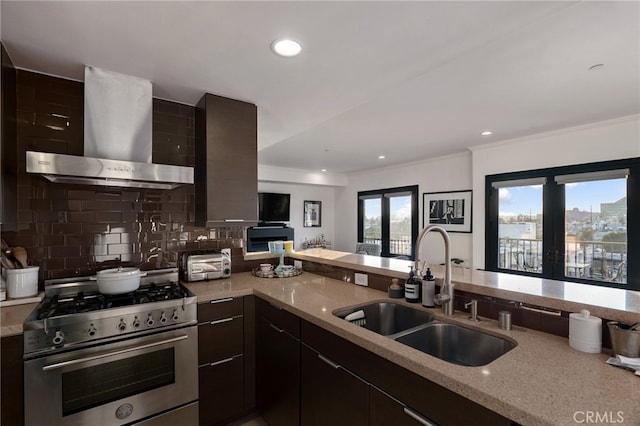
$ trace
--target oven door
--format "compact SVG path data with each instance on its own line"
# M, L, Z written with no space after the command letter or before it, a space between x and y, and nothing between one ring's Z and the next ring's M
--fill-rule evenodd
M25 361L25 425L122 425L150 417L198 400L197 327L190 327L63 353Z

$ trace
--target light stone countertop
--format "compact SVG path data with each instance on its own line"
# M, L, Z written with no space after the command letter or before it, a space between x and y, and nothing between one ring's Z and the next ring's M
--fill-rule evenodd
M459 313L445 320L498 335L517 342L518 346L493 362L483 367L467 367L453 365L335 317L332 312L337 309L379 300L389 300L385 293L305 272L297 277L281 279L265 279L255 277L248 273L235 274L231 280L187 285L198 295L198 301L235 295L254 294L391 361L523 425L574 425L583 418L581 412L596 412L611 416L621 411L625 424L640 425L640 379L631 372L606 365L607 354L586 354L570 348L567 339L519 327L507 332L499 329L496 321L484 319L475 325L468 320L468 313ZM426 309L442 320L440 309ZM399 303L407 303L400 299L393 299Z
M583 309L589 310L592 315L612 320L629 323L640 322L640 291L633 291L517 275L476 270L459 267L452 267L452 280L456 289L543 307L571 312L579 312ZM315 262L398 278L408 278L407 268L415 262L411 261L356 254L324 249L310 249L288 254L291 258ZM444 265L429 265L437 279L444 277Z
M466 313L459 313L445 320L501 336L517 342L518 346L493 362L483 367L466 367L453 365L335 317L332 312L336 309L357 305L377 300L388 300L385 293L306 272L297 277L263 279L244 273L235 274L229 279L187 284L201 302L227 297L236 297L254 294L391 361L523 425L576 425L585 411L613 417L620 412L625 421L621 424L640 425L640 378L629 372L605 364L608 354L586 354L570 348L567 339L519 327L509 331L499 330L496 321L486 319L476 324L469 322ZM23 321L36 304L2 308L1 336L21 333ZM426 309L438 317L442 317L439 309ZM399 303L407 303L400 299L393 299Z
M0 337L4 337L14 335L18 335L23 333L23 324L25 320L36 307L39 303L30 303L28 304L23 304L10 306L0 307Z

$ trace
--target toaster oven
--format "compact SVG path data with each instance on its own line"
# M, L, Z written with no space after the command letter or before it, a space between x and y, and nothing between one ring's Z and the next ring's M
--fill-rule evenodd
M183 279L187 281L195 281L208 280L222 278L228 278L231 274L231 251L229 248L206 252L202 251L186 252L182 254L182 263Z

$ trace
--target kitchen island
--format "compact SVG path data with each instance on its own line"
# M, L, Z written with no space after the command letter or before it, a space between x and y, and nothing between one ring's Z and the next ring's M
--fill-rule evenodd
M640 399L640 379L632 373L605 364L608 354L585 354L569 347L568 339L520 327L507 332L498 328L497 321L486 319L478 323L471 323L466 312L458 312L452 317L443 318L439 309L427 309L438 319L476 329L517 342L515 348L486 366L470 367L454 365L347 322L333 315L334 310L373 301L388 300L386 293L306 272L297 277L278 279L259 278L247 273L236 273L229 279L187 284L201 302L228 297L238 297L252 294L309 322L333 334L349 341L395 364L516 422L526 425L571 425L583 420L585 413L599 413L606 416L622 416L625 424L640 425L640 410L637 403ZM2 336L21 333L21 320L11 307L2 309Z

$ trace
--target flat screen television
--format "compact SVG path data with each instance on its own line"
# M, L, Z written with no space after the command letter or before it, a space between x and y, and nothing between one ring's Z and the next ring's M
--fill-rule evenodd
M277 223L288 222L290 219L290 194L259 192L259 220L261 223L268 222L279 222Z

